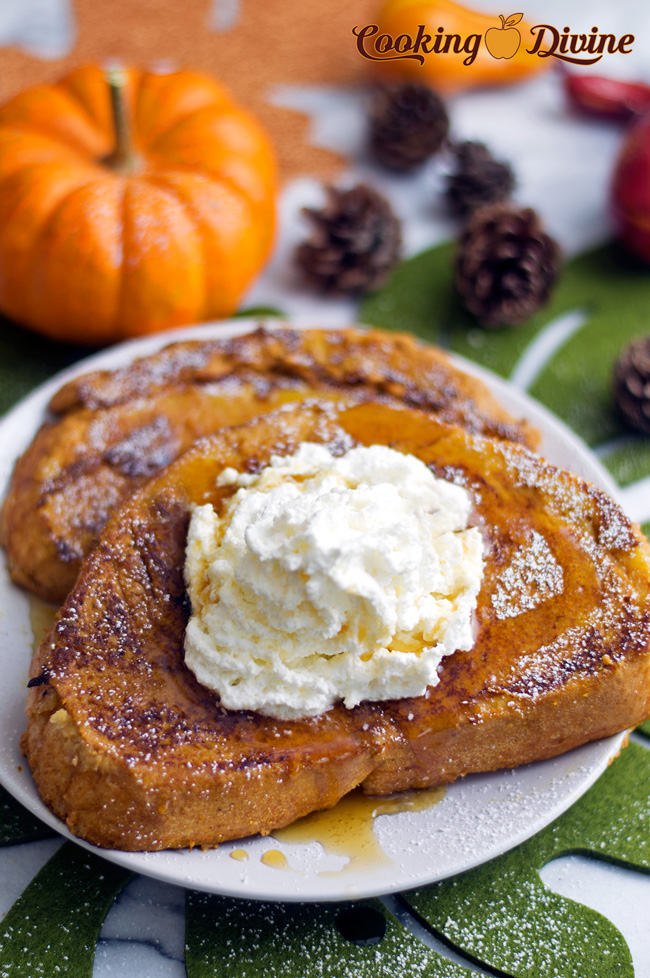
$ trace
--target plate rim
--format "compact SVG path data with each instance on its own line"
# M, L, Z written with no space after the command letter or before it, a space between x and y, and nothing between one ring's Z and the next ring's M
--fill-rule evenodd
M341 877L342 890L332 894L300 891L280 892L285 874L275 873L279 884L251 891L243 882L236 885L221 884L217 879L208 883L187 877L183 879L163 864L148 866L146 862L179 850L141 853L102 849L74 836L63 822L46 807L38 795L30 796L23 787L25 780L35 788L27 763L18 778L6 776L4 755L0 750L0 784L34 815L64 838L103 858L137 873L170 883L231 897L281 902L325 902L366 898L411 890L472 869L514 848L543 829L570 807L592 786L620 750L628 732L624 731L609 738L586 745L577 751L598 745L601 749L578 785L567 792L541 816L533 818L533 828L526 827L510 836L505 844L498 842L488 851L441 875L429 874L411 885L402 880L390 885L373 886L371 873L365 886L350 890L349 879ZM341 330L341 324L328 324L325 315L274 317L254 315L188 326L129 340L92 354L59 372L37 387L14 405L0 421L0 435L14 425L16 417L39 410L44 420L49 399L66 382L91 371L124 365L141 356L146 356L167 345L187 339L227 338L245 334L259 327L299 329L315 328ZM534 424L543 423L542 432L553 431L598 477L591 480L619 501L618 488L598 458L568 426L527 393L491 371L448 350L444 350L454 365L485 383L498 400L513 401L523 410L532 410ZM15 460L34 436L36 430L27 428L16 451L0 451L0 492L3 496ZM509 768L485 775L469 776L498 778L510 773ZM363 324L350 324L355 328L373 328ZM424 346L435 345L416 337ZM558 759L533 763L543 765Z

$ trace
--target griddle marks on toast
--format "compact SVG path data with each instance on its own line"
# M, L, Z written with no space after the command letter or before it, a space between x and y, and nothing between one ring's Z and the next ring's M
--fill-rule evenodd
M594 486L589 486L587 490L596 505L599 517L597 541L599 545L609 550L623 549L628 550L638 547L638 541L633 532L631 521L619 508L611 498Z
M139 697L127 697L119 703L119 711L112 716L108 716L102 711L93 718L93 728L112 743L119 744L118 750L127 758L126 762L130 767L140 762L150 753L158 752L166 748L181 747L187 744L197 745L201 738L201 723L190 718L182 711L162 702L156 702L143 705Z
M49 409L55 414L64 414L69 411L83 407L93 410L114 406L147 394L153 390L196 370L203 366L210 351L208 345L196 340L181 345L183 349L176 349L172 346L163 348L155 357L136 360L127 366L112 371L106 370L88 374L67 384L52 397Z
M132 529L135 551L140 554L150 587L157 600L183 607L185 590L183 578L183 569L188 526L190 515L189 507L184 500L176 498L171 493L167 492L153 498L150 508L148 519L142 522L133 521Z
M131 430L121 441L111 447L104 455L104 461L117 469L124 475L130 478L149 477L171 462L178 454L179 446L167 418L159 415L148 424Z
M374 396L387 395L411 406L439 413L444 420L462 424L469 430L525 442L531 433L501 412L498 417L491 406L474 400L477 384L472 391L456 378L447 363L411 338L372 333L356 333L352 330L322 334L283 329L278 332L262 328L252 333L226 340L191 341L172 345L149 357L113 372L101 371L72 382L54 396L50 406L56 414L83 406L93 410L118 405L138 397L154 395L167 384L203 384L222 381L235 371L243 377L271 378L275 383L296 382L335 391L365 388Z
M62 487L42 497L39 507L50 526L57 529L56 536L52 535L52 543L64 564L79 561L96 542L112 511L122 502L129 488L121 474L107 467L96 466L63 483Z
M596 530L593 540L597 546L606 550L630 550L638 548L639 542L628 517L610 497L595 486L557 470L549 464L526 450L513 452L507 442L501 442L499 450L510 467L516 472L519 485L541 491L554 500L558 512L575 526L594 524ZM589 543L585 537L584 544Z
M650 623L650 611L640 614L634 609L631 601L627 598L617 613L607 609L596 609L590 616L591 620L587 627L569 629L553 642L532 653L522 655L517 663L518 676L494 689L488 684L484 690L488 693L507 693L534 699L545 693L561 688L571 677L591 678L613 668L616 664L635 655L646 653Z

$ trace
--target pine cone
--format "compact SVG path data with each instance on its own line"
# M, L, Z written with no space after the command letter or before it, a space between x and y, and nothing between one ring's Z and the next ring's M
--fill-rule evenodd
M633 341L624 347L615 366L614 377L614 395L617 406L624 420L632 427L650 435L650 336L644 336Z
M297 247L295 260L309 281L321 290L332 293L361 293L380 287L398 261L401 242L400 225L389 204L382 196L368 186L359 185L349 190L327 188L328 201L321 211L305 207L304 212L315 225L315 230L309 239Z
M514 326L524 322L547 301L557 276L560 256L558 245L543 230L538 217L532 209L513 209L497 204L482 208L471 217L459 241L456 259L456 286L461 299L467 310L485 327Z
M444 105L440 98L427 86L410 83L400 84L385 84L376 86L373 96L370 130L370 149L376 160L386 167L400 171L407 171L416 167L439 150L446 139L449 127L449 119Z
M514 174L510 166L504 162L497 161L482 142L464 142L455 149L456 169L447 179L446 195L449 206L453 213L461 217L465 217L485 204L501 202L508 198L515 186Z

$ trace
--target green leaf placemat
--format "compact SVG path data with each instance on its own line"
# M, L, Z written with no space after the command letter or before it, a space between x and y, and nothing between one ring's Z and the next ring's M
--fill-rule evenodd
M310 974L323 978L398 978L412 976L431 978L471 978L468 970L451 962L427 947L415 937L377 900L355 904L261 904L212 896L189 891L186 905L186 965L188 978L249 978L266 975L276 978L307 978Z
M0 787L0 846L11 845L49 837L55 835L50 828L27 812L4 788Z
M4 413L35 387L66 367L95 351L89 348L56 343L38 335L0 316L0 414Z
M650 272L611 245L588 252L566 263L551 303L520 327L484 331L462 310L454 294L452 265L453 245L445 244L420 254L398 268L385 288L369 297L361 304L360 321L390 329L408 329L427 341L439 343L505 377L511 377L521 360L552 322L571 312L581 313L582 325L559 331L557 348L537 348L543 369L528 387L529 392L553 411L590 444L597 444L627 432L611 407L611 365L623 344L633 337L650 332Z
M590 909L553 893L542 883L538 871L553 858L580 851L650 873L650 751L631 743L598 781L568 812L532 839L503 856L461 876L403 895L404 901L451 944L472 958L515 978L630 978L634 975L629 950L619 931L604 917Z
M48 861L13 905L0 925L0 978L54 978L57 974L71 978L91 978L97 941L103 921L115 898L131 877L130 873L90 854L74 844L66 843Z

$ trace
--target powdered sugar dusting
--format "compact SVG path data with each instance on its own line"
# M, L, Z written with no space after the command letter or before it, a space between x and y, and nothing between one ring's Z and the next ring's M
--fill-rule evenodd
M504 571L491 598L498 619L514 618L526 611L531 610L552 597L562 593L564 588L563 572L544 537L534 530L531 542L519 548L515 553L512 562Z

